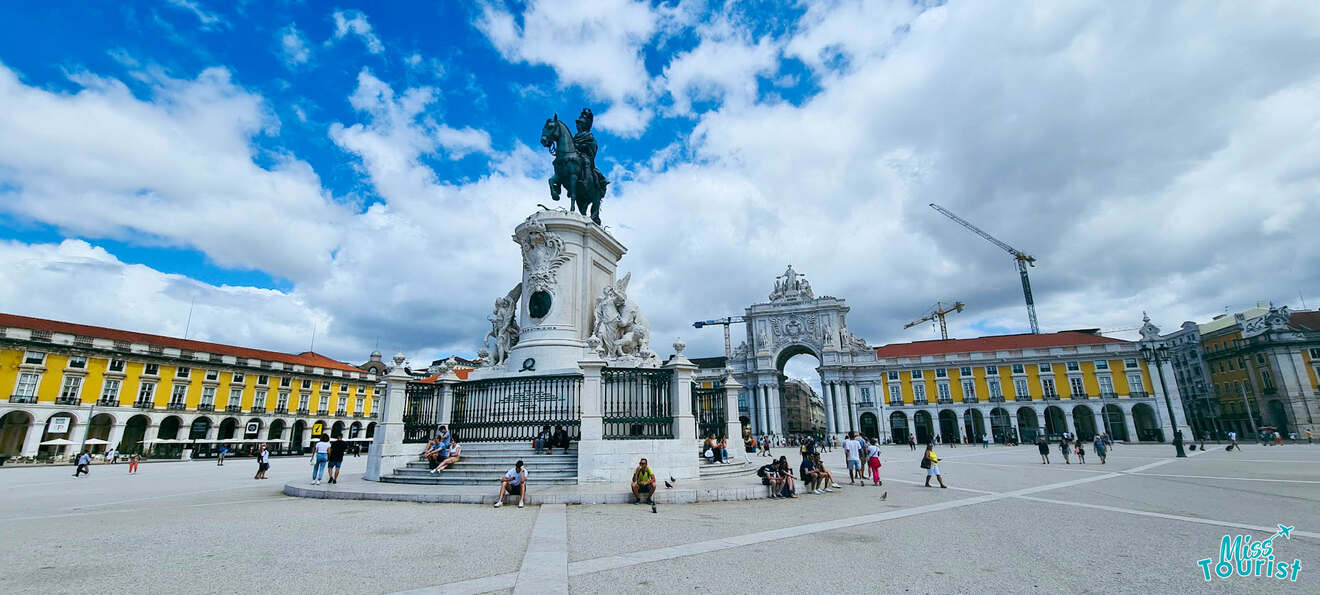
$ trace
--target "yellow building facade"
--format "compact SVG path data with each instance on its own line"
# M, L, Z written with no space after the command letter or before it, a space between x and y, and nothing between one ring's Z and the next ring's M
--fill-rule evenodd
M35 456L73 450L85 445L96 451L179 453L184 447L205 455L225 444L231 450L267 443L278 452L300 452L317 433L367 438L374 432L377 374L312 352L289 354L19 316L0 314L0 390L8 398L0 404L0 456ZM41 442L68 440L72 445L41 447Z

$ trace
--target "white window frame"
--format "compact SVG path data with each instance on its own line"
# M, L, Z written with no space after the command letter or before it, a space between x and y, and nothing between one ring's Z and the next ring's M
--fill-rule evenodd
M975 388L975 383L973 379L967 378L962 381L963 401L975 401L977 400Z
M78 375L66 375L63 379L60 391L60 399L80 399L81 390L83 383L83 377Z
M1124 360L1124 369L1135 369L1139 368L1139 362L1134 358L1129 358Z
M156 382L142 382L140 385L138 394L135 401L137 403L150 403L154 404L155 390L156 386Z
M1004 395L1002 389L1002 381L996 377L995 379L991 379L987 381L989 391L991 399L1002 399Z
M321 390L324 391L330 391L331 389L331 383L328 381L323 381L322 384Z
M1048 397L1057 396L1058 392L1053 378L1043 376L1040 378L1042 389L1042 397Z
M216 387L212 386L204 386L202 390L199 405L202 406L210 406L214 408L216 392Z
M1025 397L1030 398L1029 387L1025 378L1016 378L1014 381L1014 389L1015 397Z
M946 368L935 368L935 378L948 378L948 373Z
M159 376L159 363L144 363L143 375L150 376Z
M118 403L120 393L122 389L122 381L117 378L106 378L103 382L100 400L111 401Z
M37 395L42 375L35 372L28 372L24 371L19 373L15 387L15 396L26 397L33 397ZM24 382L25 377L31 380L28 382Z
M107 370L110 372L116 372L121 373L125 371L126 365L126 361L122 359L110 359Z
M46 352L38 351L26 351L23 360L23 364L26 365L40 366L45 364ZM34 354L36 361L32 361L34 358Z
M70 356L67 366L69 368L86 370L87 366L87 358L84 356Z
M1025 374L1025 364L1011 364L1011 374Z
M1052 364L1046 363L1038 364L1038 374L1053 374L1053 369Z
M329 405L329 400L330 396L329 393L321 393L320 397L319 402L318 412L327 412Z
M253 407L260 408L265 408L266 400L268 392L266 388L259 388L255 390L254 395Z
M358 395L355 401L355 407L354 412L359 413L364 413L364 405L365 395Z
M207 381L218 381L218 370L212 369L208 369L205 374L204 379Z
M1101 396L1112 395L1116 394L1112 379L1109 375L1102 375L1097 378L1101 393Z
M999 374L998 366L985 366L985 372L986 376L998 376Z
M1095 360L1094 363L1096 370L1109 370L1109 364L1108 360Z
M184 366L180 366L176 368L175 378L179 378L186 379L190 378L191 372L191 368Z
M890 402L892 403L897 402L902 403L901 385L897 383L892 383L894 384L889 384L889 388Z
M1066 361L1066 371L1071 372L1076 372L1080 371L1080 362L1076 361Z
M291 388L292 378L287 376L285 377L281 377L280 382L280 388Z
M1129 386L1129 393L1134 392L1145 392L1144 380L1139 372L1127 373L1127 378Z
M947 382L937 382L937 398L942 402L948 402L952 400L950 384Z
M172 388L169 404L174 405L182 406L186 401L188 386L187 384L175 383Z
M914 383L913 385L914 401L921 400L926 400L927 398L925 390L925 383Z
M257 386L269 386L269 376L262 374L263 375L258 375L257 380Z
M1079 376L1072 376L1069 380L1071 390L1073 395L1086 395L1083 379Z
M277 395L277 401L276 408L279 409L287 410L290 393L289 391L280 391Z
M310 390L312 385L312 380L308 379L303 379L301 382L301 388L305 390Z
M336 412L347 409L347 400L348 398L346 394L340 394L338 401L338 407L336 408Z
M231 378L231 382L237 384L241 384L245 383L245 374L241 372L233 372Z
M896 381L900 380L898 371L889 371L887 374L888 380L892 381Z
M228 400L226 401L225 408L232 404L236 404L241 406L243 388L239 387L233 387L230 391Z

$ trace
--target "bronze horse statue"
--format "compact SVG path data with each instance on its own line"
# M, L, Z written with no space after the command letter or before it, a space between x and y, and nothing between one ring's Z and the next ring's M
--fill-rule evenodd
M587 216L589 212L593 222L600 225L600 205L608 182L597 183L594 167L585 154L579 151L574 141L574 136L569 127L555 115L545 122L540 139L541 145L548 148L553 156L554 175L548 179L553 201L559 201L561 187L565 189L570 202L582 215Z

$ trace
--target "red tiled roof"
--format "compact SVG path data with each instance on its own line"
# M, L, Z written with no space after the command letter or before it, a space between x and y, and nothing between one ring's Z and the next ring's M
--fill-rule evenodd
M1320 331L1320 310L1313 310L1311 311L1299 311L1291 312L1289 322L1294 325L1303 327L1309 330Z
M455 368L453 371L460 380L466 380L473 369L465 368ZM417 381L420 383L432 384L438 380L441 376L441 374L435 374Z
M150 345L246 358L354 372L364 372L360 368L310 351L297 354L292 354L148 334L10 314L0 313L0 327L5 327L38 330Z
M940 354L1047 348L1064 346L1106 344L1111 343L1129 343L1125 341L1086 332L1070 331L1062 331L1057 333L1000 335L966 339L937 340L890 344L875 348L877 357L910 357Z

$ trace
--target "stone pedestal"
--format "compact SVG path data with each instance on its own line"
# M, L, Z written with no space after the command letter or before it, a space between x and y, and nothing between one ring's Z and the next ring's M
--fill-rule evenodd
M407 384L410 379L403 367L404 355L398 354L393 357L395 364L385 378L385 386L381 416L368 451L368 459L364 476L366 480L377 481L382 474L392 473L395 468L402 467L415 458L422 450L420 446L403 444L404 432L403 418Z
M522 287L518 305L519 338L504 363L493 368L483 368L475 372L475 378L481 378L577 371L577 362L587 356L586 341L592 332L594 301L606 286L614 283L617 264L627 249L610 234L587 218L573 213L544 210L533 214L515 229L513 238L522 248ZM534 360L533 370L525 370L529 359Z

